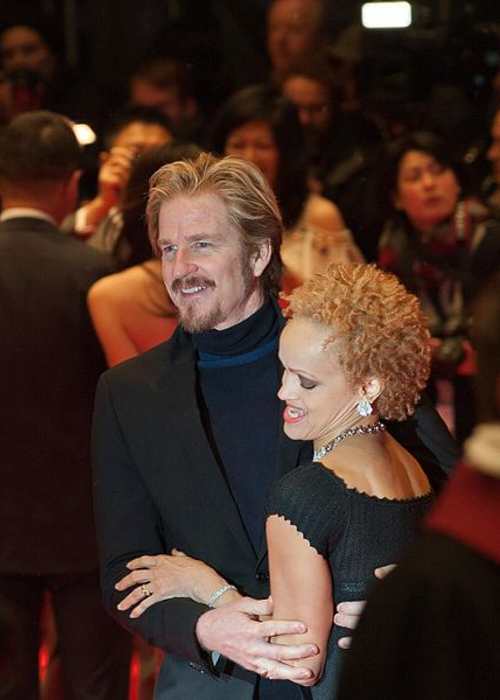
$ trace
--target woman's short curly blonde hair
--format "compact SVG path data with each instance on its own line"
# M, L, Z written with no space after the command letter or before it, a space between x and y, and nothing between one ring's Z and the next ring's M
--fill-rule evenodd
M349 382L354 387L360 386L371 377L378 377L383 383L383 390L375 403L378 413L386 419L402 420L412 413L429 376L431 355L430 336L418 299L407 291L394 275L382 271L373 265L351 264L330 265L325 273L317 274L287 297L289 304L286 314L316 320L334 330L329 346L336 354Z

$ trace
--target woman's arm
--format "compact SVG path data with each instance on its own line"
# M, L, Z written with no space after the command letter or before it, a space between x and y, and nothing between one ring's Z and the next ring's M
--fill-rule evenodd
M277 637L274 641L284 644L304 643L311 642L319 647L319 654L307 660L307 666L313 673L312 679L300 683L307 686L314 685L321 677L326 657L328 641L332 624L333 612L332 581L328 563L308 542L292 523L277 515L271 515L267 520L266 529L269 557L271 593L273 604L273 617L282 620L301 620L307 625L307 632L299 637L291 635Z

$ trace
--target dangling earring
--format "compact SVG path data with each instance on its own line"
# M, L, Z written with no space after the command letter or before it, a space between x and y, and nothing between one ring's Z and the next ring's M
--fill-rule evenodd
M360 416L365 417L370 415L373 411L372 405L366 397L362 397L359 401L357 405L357 411Z

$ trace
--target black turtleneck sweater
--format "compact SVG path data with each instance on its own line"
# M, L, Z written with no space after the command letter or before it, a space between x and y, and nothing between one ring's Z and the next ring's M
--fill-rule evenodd
M277 305L270 299L253 315L233 327L221 331L213 330L192 335L192 339L198 354L199 385L204 406L205 426L214 451L225 474L252 544L257 553L263 534L265 504L269 489L276 476L277 452L280 427L280 402L275 398L279 387L281 369L277 356L278 339L281 326L281 315Z

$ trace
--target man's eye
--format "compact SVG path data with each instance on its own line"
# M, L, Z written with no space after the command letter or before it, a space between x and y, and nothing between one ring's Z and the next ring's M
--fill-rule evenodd
M162 255L169 257L171 257L175 251L175 246L173 245L162 245L160 249Z
M311 390L317 386L317 383L314 381L305 377L299 375L299 382L301 387L307 390Z
M197 241L194 247L198 249L205 249L211 246L209 241Z

